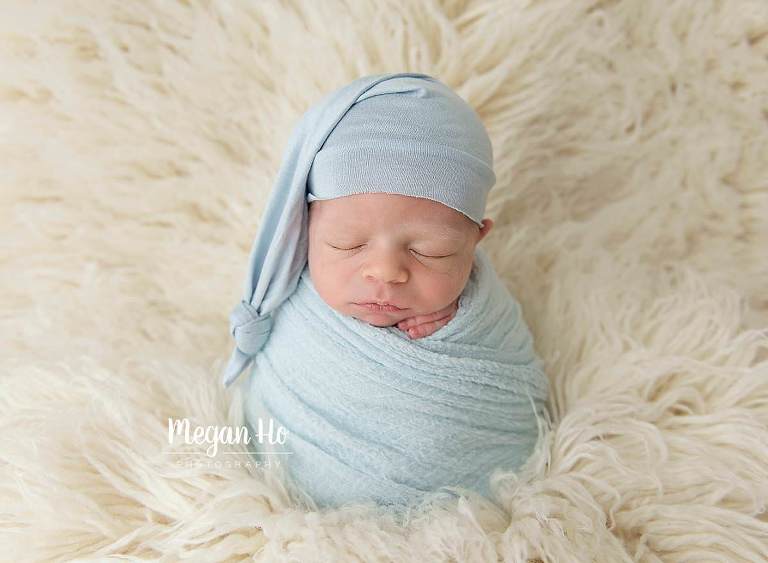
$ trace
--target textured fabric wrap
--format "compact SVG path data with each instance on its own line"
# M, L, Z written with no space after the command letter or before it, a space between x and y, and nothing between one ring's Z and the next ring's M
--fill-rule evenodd
M372 500L383 505L408 505L445 485L470 489L488 497L489 478L494 469L515 470L531 455L538 437L537 418L545 408L549 386L519 305L499 278L486 252L478 246L469 280L460 297L456 316L429 337L412 340L396 327L377 327L334 310L320 298L305 267L293 295L276 311L271 337L253 364L245 396L246 419L251 429L257 428L259 417L265 429L269 419L288 430L284 445L253 442L248 449L275 453L295 483L322 508Z

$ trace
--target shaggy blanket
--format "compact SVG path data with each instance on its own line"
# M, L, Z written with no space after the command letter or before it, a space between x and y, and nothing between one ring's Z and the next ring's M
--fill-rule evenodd
M768 126L768 4L763 0L363 0L165 1L5 0L0 7L0 555L14 561L129 559L215 561L529 561L768 561L768 257ZM277 468L254 467L246 444L204 441L207 430L242 427L244 384L222 389L218 379L231 347L227 315L241 293L244 264L293 122L322 95L362 74L403 70L424 71L441 78L478 111L494 144L496 184L489 194L487 214L496 224L482 243L500 276L521 305L551 387L552 429L522 468L493 475L493 502L457 497L398 524L366 504L316 511L291 495ZM189 434L169 432L169 420L187 422Z
M467 488L490 497L489 478L494 471L516 471L530 456L539 437L539 417L546 418L547 381L520 306L498 277L486 252L477 246L473 266L454 319L428 337L412 340L396 327L376 327L330 308L315 290L306 265L293 294L275 311L272 331L266 345L255 358L246 399L246 419L252 429L271 418L288 432L285 442L267 450L259 444L258 451L280 452L292 480L322 508L374 500L401 516L402 509L429 498L443 486Z

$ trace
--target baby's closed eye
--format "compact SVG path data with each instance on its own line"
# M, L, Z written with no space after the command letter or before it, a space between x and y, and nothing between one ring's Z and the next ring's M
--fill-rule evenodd
M412 253L425 258L439 259L448 258L457 254L456 251L449 249L443 249L419 247L417 248L414 247L407 249ZM368 245L366 243L360 244L329 243L325 243L333 249L343 252L349 252L362 249Z

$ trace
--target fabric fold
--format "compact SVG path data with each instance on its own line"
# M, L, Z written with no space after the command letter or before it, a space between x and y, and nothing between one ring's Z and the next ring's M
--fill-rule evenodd
M396 327L377 327L334 310L320 298L305 267L294 293L275 314L271 337L255 360L248 384L245 411L250 428L272 419L288 431L285 445L253 444L250 449L278 454L293 482L323 507L374 500L380 504L405 506L444 486L468 488L488 497L490 474L496 469L515 470L531 455L538 438L537 418L546 407L548 383L520 307L498 277L486 252L477 246L473 268L453 320L428 337L412 340Z

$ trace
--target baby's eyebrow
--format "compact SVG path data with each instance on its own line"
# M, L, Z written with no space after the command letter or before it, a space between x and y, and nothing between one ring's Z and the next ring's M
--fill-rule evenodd
M424 231L430 235L436 235L440 238L450 240L463 241L465 237L464 233L458 230L450 228L442 227L431 229Z
M407 223L398 226L399 228L410 229L410 232L419 236L431 236L436 235L440 238L450 240L463 241L465 237L464 231L446 224L441 224L425 225L421 223ZM366 225L362 223L345 223L338 226L342 232L354 233L358 233L360 228Z
M414 228L414 232L417 232L421 234L437 234L444 238L463 239L464 232L461 230L446 224L438 224L426 226L422 224L404 224L404 228Z

